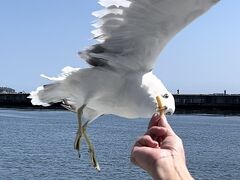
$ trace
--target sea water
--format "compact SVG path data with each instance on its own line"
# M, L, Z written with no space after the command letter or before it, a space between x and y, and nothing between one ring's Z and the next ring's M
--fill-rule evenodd
M87 144L83 141L81 148L81 156L79 159L77 153L73 148L73 144L77 128L77 122L76 115L67 111L48 111L18 110L0 109L0 179L6 180L37 179L60 179L65 180L78 179L82 180L93 179L101 180L116 179L132 180L145 179L151 179L147 173L131 164L129 158L132 146L136 139L144 133L148 124L149 119L142 119L130 120L113 116L103 116L99 118L91 124L88 129L88 133L95 147L99 163L101 168L101 172L97 172L91 167L87 151ZM240 180L240 116L225 116L217 115L213 116L205 115L174 115L167 118L177 134L183 139L185 148L188 166L191 173L196 179L213 180L211 179L236 180Z

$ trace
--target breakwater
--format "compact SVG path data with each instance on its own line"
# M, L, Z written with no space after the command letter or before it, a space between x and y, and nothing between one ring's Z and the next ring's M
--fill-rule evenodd
M17 108L17 106L21 107L22 105L22 107L31 106L30 98L29 100L27 97L29 94L0 94L0 107L16 106Z
M61 104L55 104L49 107L35 106L34 107L31 103L31 100L28 98L26 98L30 95L29 94L24 94L26 93L22 94L0 94L0 108L26 108L43 109L61 109L63 108L59 105Z
M239 112L240 114L240 93L239 95L217 94L176 94L174 95L176 106L176 112L185 113L185 112L196 111L200 111L204 112L211 111L232 111ZM26 97L30 94L0 94L0 107L4 107L9 108L11 107L16 108L39 108L44 109L44 107L40 106L33 106L30 101L31 100ZM61 109L62 107L58 104L53 105L55 106L47 107L48 108L54 109L56 108Z
M179 113L194 113L192 112L201 113L211 113L230 114L235 114L235 113L239 114L240 112L240 94L235 94L231 95L225 94L178 94L174 95L176 107L176 112Z
M190 107L195 108L199 107L206 108L222 108L226 109L231 108L237 109L240 108L240 95L214 95L216 94L210 95L194 95L188 94L190 95L184 94L186 95L174 95L176 106L183 108L186 107Z

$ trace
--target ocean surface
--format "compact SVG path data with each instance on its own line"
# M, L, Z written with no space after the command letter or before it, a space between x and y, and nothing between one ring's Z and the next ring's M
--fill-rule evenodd
M99 164L100 162L101 172L97 172L90 166L90 162L88 156L86 143L83 141L81 152L81 158L79 159L77 153L73 148L73 144L77 127L76 115L70 112L64 111L47 111L25 110L16 110L0 109L0 179L7 180L38 179L45 179L50 180L54 179L69 180L75 179L84 180L98 179L97 180L121 179L128 180L151 179L145 172L131 164L129 158L132 145L138 137L144 133L149 121L145 119L129 120L113 116L102 116L91 124L88 129L88 133L95 147ZM168 118L170 123L178 135L183 139L186 153L188 166L191 173L196 179L210 180L214 179L219 180L240 180L240 116L225 116L217 115L213 116L205 115L174 115Z

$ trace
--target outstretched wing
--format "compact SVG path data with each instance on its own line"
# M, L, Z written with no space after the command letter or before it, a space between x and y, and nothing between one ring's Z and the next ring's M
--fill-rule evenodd
M86 50L78 54L92 66L109 66L116 69L122 69L128 71L138 71L147 72L152 69L156 58L169 40L177 33L196 18L208 10L213 5L220 0L99 0L99 3L106 8L104 9L93 13L93 15L99 18L95 24L92 25L97 29L93 31L94 37L99 43L92 46Z

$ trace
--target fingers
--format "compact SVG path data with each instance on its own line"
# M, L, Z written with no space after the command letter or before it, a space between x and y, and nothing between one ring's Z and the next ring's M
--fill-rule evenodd
M158 142L154 141L151 137L150 135L145 135L143 136L136 142L135 146L145 146L154 148L158 146Z
M175 134L173 130L168 122L166 117L165 115L161 115L158 113L154 113L149 123L148 128L149 129L152 127L156 126L163 127L168 129L170 133Z
M168 134L168 129L163 127L154 126L152 127L147 131L145 135L149 135L153 140L158 139L160 137L162 139L164 139Z

